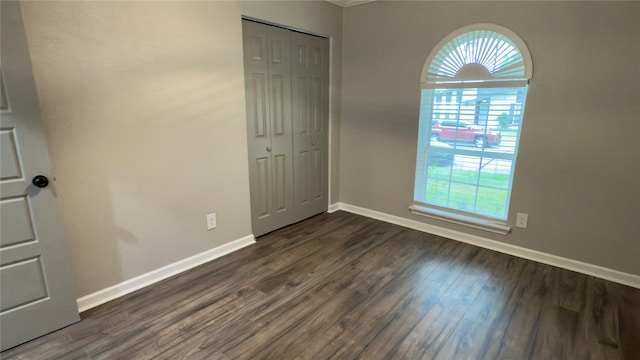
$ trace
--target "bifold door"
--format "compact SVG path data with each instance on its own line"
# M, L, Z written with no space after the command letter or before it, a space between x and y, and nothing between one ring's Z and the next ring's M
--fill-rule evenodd
M243 30L249 165L253 234L258 236L325 211L328 205L328 120L329 44L328 39L292 31L251 21L243 20Z

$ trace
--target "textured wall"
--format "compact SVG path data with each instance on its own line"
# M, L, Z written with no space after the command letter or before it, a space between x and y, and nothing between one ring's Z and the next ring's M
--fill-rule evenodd
M462 231L492 239L634 274L640 274L640 151L638 147L640 126L640 2L405 2L395 1L370 3L344 9L343 91L340 196L342 202ZM506 237L414 216L407 210L412 201L419 111L419 75L428 54L441 39L458 28L480 22L494 23L512 29L526 42L533 57L534 75L530 84L510 210L509 221L513 225L516 212L529 213L529 229L515 229Z
M188 2L172 1L150 2L135 1L117 2L47 2L22 2L23 12L43 118L47 130L60 206L69 243L78 296L82 296L247 235L251 234L243 72L241 16L245 15L332 36L334 44L333 102L339 105L342 9L326 2ZM218 229L206 231L205 213L218 213ZM334 109L332 126L338 140L339 118ZM339 149L337 145L333 150L337 176L337 156Z
M43 119L48 133L60 205L71 248L77 293L82 296L251 233L250 223L241 34L241 14L332 36L332 202L339 201L425 222L407 212L412 196L419 97L418 76L427 55L440 39L457 28L476 22L493 22L513 29L526 41L534 60L534 76L530 87L511 210L530 213L529 228L501 237L437 222L432 223L538 250L640 275L638 234L640 230L640 152L636 146L640 132L640 3L458 2L377 2L343 9L323 1L311 2L47 2L22 2ZM203 214L218 212L219 229L206 232Z

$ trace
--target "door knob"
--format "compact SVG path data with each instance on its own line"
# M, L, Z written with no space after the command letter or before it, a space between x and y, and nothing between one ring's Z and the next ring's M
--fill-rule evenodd
M34 185L39 188L43 188L47 186L49 183L49 181L47 177L43 175L36 175L32 180L33 185Z
M266 151L271 152L272 151L272 147L271 146L267 146L266 149Z
M316 143L314 139L311 143L313 145L317 144Z

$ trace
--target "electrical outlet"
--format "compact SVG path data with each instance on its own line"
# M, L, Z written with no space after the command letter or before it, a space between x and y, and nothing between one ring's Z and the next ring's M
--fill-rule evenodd
M206 214L207 225L207 229L210 230L211 230L217 227L217 220L216 213L212 213L207 215Z
M516 222L516 227L521 228L527 228L528 222L528 214L522 213L517 213Z

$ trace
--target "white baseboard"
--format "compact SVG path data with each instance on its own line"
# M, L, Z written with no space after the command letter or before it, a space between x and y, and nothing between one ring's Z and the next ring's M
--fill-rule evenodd
M447 238L515 256L589 275L640 289L640 276L619 271L525 248L437 226L339 202L330 205L328 209L329 213L341 210ZM127 294L170 277L255 243L254 235L249 235L244 237L176 262L77 299L79 311L82 312Z
M375 219L447 238L515 256L562 268L611 281L640 289L640 276L587 263L517 246L441 227L372 210L344 203L331 204L330 212L342 210Z
M253 235L249 235L244 237L170 264L149 272L77 299L79 311L82 312L117 298L185 271L230 253L255 243L255 239Z

